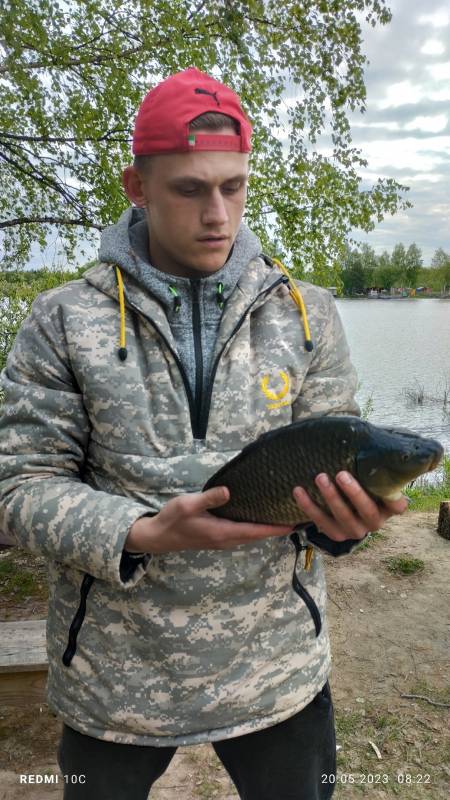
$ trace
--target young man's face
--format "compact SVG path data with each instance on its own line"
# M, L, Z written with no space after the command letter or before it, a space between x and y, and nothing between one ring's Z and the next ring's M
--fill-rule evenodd
M133 167L127 167L123 177L124 187L129 198L135 205L146 208L150 223L150 258L153 265L168 273L190 277L213 273L222 267L226 261L238 231L246 201L249 156L247 153L222 151L199 151L187 153L154 156L151 160L149 172L140 173ZM227 129L216 132L226 134ZM210 237L223 237L214 241Z

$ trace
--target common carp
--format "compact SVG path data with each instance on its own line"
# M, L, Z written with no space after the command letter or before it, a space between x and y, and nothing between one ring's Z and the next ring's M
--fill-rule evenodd
M326 472L333 481L337 472L345 470L351 473L375 500L400 499L402 488L423 473L434 470L442 459L444 449L438 441L418 435L406 429L376 426L355 416L323 416L305 419L263 434L215 473L203 487L203 491L216 486L226 486L230 491L230 500L222 506L211 510L212 514L232 520L273 524L297 524L308 519L298 507L292 495L294 486L302 486L319 506L327 508L314 479L320 472Z

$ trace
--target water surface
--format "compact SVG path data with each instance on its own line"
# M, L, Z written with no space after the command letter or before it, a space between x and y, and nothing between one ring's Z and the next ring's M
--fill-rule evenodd
M367 419L376 424L389 424L407 427L417 432L436 438L450 451L450 300L430 299L415 299L369 300L365 299L337 298L336 303L345 329L351 352L352 360L358 372L360 385L356 398L362 407L368 399L372 398L373 410ZM446 387L449 391L449 397L446 411L442 406L442 402L427 400L421 405L409 403L401 392L406 388L416 388L423 385L426 395L442 396Z

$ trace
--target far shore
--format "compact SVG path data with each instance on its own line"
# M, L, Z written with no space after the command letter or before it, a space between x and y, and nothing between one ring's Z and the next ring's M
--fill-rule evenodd
M428 293L426 294L421 294L413 296L389 295L385 295L380 297L370 297L366 295L348 295L346 294L338 296L338 299L355 299L362 300L360 299L371 300L383 300L387 299L392 300L410 300L431 299L450 300L450 294L443 295L438 293Z

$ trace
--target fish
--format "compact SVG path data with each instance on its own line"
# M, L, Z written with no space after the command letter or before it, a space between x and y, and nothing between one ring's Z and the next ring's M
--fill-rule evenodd
M422 474L435 469L443 457L444 449L437 440L419 435L405 428L382 427L352 415L310 417L264 433L213 474L203 487L203 491L218 486L226 486L230 492L230 499L223 505L209 511L216 516L236 521L272 524L296 525L310 519L298 507L292 495L294 486L302 486L317 505L326 510L327 506L313 478L324 471L333 480L338 471L345 470L352 474L370 496L378 502L399 499L405 486Z

